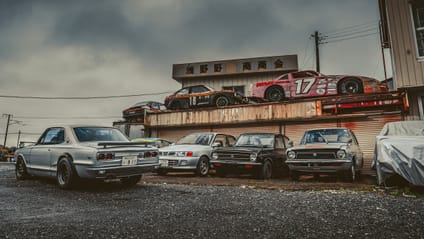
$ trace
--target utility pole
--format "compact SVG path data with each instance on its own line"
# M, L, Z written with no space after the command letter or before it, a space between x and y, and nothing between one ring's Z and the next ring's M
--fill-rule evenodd
M320 72L320 65L319 52L319 48L320 40L318 31L315 31L314 36L315 45L316 61L316 71L319 72Z
M16 147L19 148L20 139L21 133L20 129L18 132L17 145Z
M7 117L7 121L5 135L3 147L6 147L7 138L8 134L8 130L10 122L10 120L12 116L11 114L3 114L3 117L7 116L5 117Z

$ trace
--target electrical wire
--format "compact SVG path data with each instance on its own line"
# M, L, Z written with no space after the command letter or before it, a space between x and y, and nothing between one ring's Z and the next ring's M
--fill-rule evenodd
M0 98L8 98L23 99L27 99L48 100L82 100L103 99L122 98L137 97L144 96L159 95L173 93L173 92L168 91L166 92L149 93L137 94L123 95L103 96L95 96L75 97L60 97L56 96L52 97L36 96L29 96L9 95L0 95Z
M339 33L349 31L353 31L358 30L355 28L359 28L368 27L370 25L371 25L375 24L379 22L379 20L374 20L372 21L360 24L350 26L333 30L332 31L322 32L322 34L328 35L341 34Z
M348 40L364 37L377 34L380 32L371 32L373 33L364 34L350 37L335 40L325 41L327 42L322 42L319 44L324 44L338 42Z
M371 28L369 28L362 30L349 33L343 34L338 35L329 37L330 36L324 36L323 39L334 39L347 37L357 35L363 33L372 31L376 31L379 30L377 26Z

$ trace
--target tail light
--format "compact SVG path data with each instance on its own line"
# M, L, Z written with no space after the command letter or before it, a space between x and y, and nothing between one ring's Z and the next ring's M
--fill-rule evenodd
M151 157L151 152L148 152L148 151L144 153L144 157L146 158Z
M187 153L186 151L186 156L189 157L193 156L193 152L189 151Z
M156 157L158 156L158 152L157 151L153 151L149 152L151 151L147 151L143 153L142 156L142 157L147 158L152 157Z
M114 154L112 153L98 153L97 156L97 160L109 160L114 159Z
M158 156L158 152L154 151L151 153L152 158L153 157L157 157Z

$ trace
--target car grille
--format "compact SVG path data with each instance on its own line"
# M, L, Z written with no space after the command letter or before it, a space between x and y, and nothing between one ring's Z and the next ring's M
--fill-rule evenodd
M234 160L245 161L249 161L250 159L250 153L232 152L219 152L218 155L218 160Z
M159 152L160 156L175 156L176 152L160 152L160 154Z
M332 150L333 151L297 151L296 154L296 158L299 159L336 159L336 152Z
M178 160L168 160L168 165L169 167L178 166Z

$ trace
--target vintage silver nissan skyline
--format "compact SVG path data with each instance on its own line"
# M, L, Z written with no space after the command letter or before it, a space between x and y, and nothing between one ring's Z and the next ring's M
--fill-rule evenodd
M344 128L328 128L324 129L315 129L306 131L299 145L287 150L287 159L286 163L289 167L291 176L293 180L298 180L301 174L311 174L315 176L322 174L337 173L344 177L348 181L354 181L358 176L363 165L363 155L361 151L356 137L350 129Z
M154 147L147 147L143 144L131 142L118 129L110 127L94 126L64 126L47 128L35 144L30 146L18 149L15 153L16 165L16 176L17 180L27 179L30 176L38 176L55 177L60 188L66 189L75 186L79 179L119 179L124 185L133 186L140 180L142 173L148 172L152 172L159 166L158 159L158 149Z

